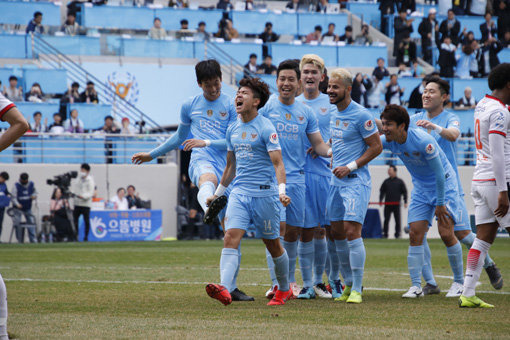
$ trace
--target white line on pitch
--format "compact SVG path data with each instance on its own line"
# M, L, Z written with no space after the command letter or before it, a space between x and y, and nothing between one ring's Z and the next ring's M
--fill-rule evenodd
M11 282L52 282L75 283L90 283L113 284L156 284L179 285L204 285L210 282L201 282L173 281L150 281L136 280L130 281L108 280L79 280L57 279L48 279L26 278L4 278L4 281ZM387 288L369 287L364 287L364 290L383 291L406 292L408 289ZM510 295L510 292L482 291L477 291L480 293L492 294L501 295ZM253 283L243 283L242 286L262 286L266 287L269 284Z

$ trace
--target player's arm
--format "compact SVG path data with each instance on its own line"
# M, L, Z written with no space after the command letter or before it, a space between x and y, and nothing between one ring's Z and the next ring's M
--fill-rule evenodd
M437 196L436 201L436 205L435 214L438 220L438 223L445 225L448 223L447 218L452 218L447 211L444 200L445 196L445 175L443 166L440 159L439 154L437 156L427 160L430 167L435 174L436 184L436 194Z
M218 197L224 195L225 192L228 186L233 180L236 174L236 160L234 151L227 151L227 159L226 166L219 184L215 191L214 195L207 198L206 203L208 205L214 200Z
M285 169L282 157L281 150L275 150L268 153L275 169L276 176L278 184L279 192L279 197L281 202L285 207L289 205L291 200L289 196L286 195L286 176Z
M219 150L227 150L227 146L226 139L212 140L211 140L190 139L186 140L182 143L182 144L184 152L185 151L190 151L194 148L197 148L212 147Z
M417 120L416 125L424 128L430 130L434 130L443 138L449 141L456 141L460 135L460 131L457 127L443 128L429 121L425 120Z
M330 157L331 155L331 147L323 141L323 139L319 131L315 133L309 134L307 135L310 142L315 153L323 157Z
M353 171L366 165L380 154L383 150L383 146L380 137L378 133L373 133L373 134L364 139L364 140L368 147L366 151L362 154L360 158L344 166L340 166L333 169L333 173L337 178L342 178L346 176Z
M497 217L504 217L507 213L509 209L509 202L508 191L505 174L505 158L504 154L505 134L499 131L489 131L489 146L492 162L492 167L498 190L498 204L497 208L494 212Z
M0 136L0 152L7 148L25 133L29 128L28 123L19 110L15 107L11 107L3 115L1 119L6 122L10 125L8 129Z
M383 129L382 122L380 119L376 118L373 120L375 120L376 126L379 132L380 133L382 134L383 133Z

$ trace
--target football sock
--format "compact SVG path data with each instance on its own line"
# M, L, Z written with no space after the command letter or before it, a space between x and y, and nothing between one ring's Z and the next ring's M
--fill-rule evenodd
M421 274L423 266L424 260L424 245L418 246L409 246L408 253L408 268L412 283L413 286L421 287Z
M448 257L450 264L454 277L454 282L462 284L464 283L463 270L463 262L462 247L458 241L455 245L446 248L447 250Z
M363 292L362 291L362 282L363 278L366 253L362 237L348 242L349 252L350 252L349 257L350 265L352 272L352 289L359 293Z
M476 237L476 234L471 232L471 233L467 234L469 235L465 237L459 241L464 244L468 250L470 249ZM494 262L491 258L488 252L485 258L483 267L486 268L494 264Z
M331 267L330 263L329 248L329 239L328 241L328 256L326 257L325 268L326 275L328 278L329 280L330 271ZM336 246L334 249L336 255ZM334 243L333 241L333 245L334 247Z
M238 253L238 265L235 273L234 276L231 287L231 291L232 291L239 287L237 287L237 278L239 273L241 261L241 255L242 257L241 250L241 245L240 243L237 249Z
M298 259L302 277L303 281L303 288L308 288L312 287L313 283L312 278L313 266L312 266L314 258L314 241L306 242L301 242L301 240L298 244Z
M331 285L335 280L339 280L340 262L336 247L335 242L334 240L329 240L328 238L327 242L328 258L329 263L329 267L328 280Z
M206 213L208 208L206 204L206 201L209 197L214 195L214 192L216 187L213 182L207 181L209 182L205 182L200 186L199 191L197 195L197 199L199 204L202 208L204 212L205 213Z
M295 275L296 261L297 255L298 241L292 242L288 242L284 240L283 242L283 246L285 249L287 253L289 265L289 272L288 270L289 276L289 282L296 282Z
M437 283L434 278L431 262L431 253L427 240L427 233L425 233L425 234L422 245L423 245L424 253L424 262L422 270L422 275L426 283L436 286L437 286Z
M314 258L313 262L314 272L314 285L320 284L324 281L322 280L326 262L327 254L327 242L325 237L321 239L313 239L314 247Z
M278 283L278 289L281 291L289 291L289 279L288 281L289 273L289 259L286 251L284 249L284 253L279 257L273 258L275 271Z
M349 257L350 257L348 244L346 239L342 240L334 240L338 257L340 264L339 269L342 275L344 282L346 286L352 286L353 282L352 281L352 274Z
M471 297L475 295L476 284L480 277L483 266L484 259L489 250L492 245L488 243L477 238L476 237L468 253L467 261L466 274L463 291L463 295L467 297Z
M275 272L275 265L272 257L266 247L266 259L269 272L271 281L272 281L272 287L276 286L278 283Z
M0 340L8 340L7 325L7 318L8 314L7 305L7 296L6 287L1 274L0 275Z
M229 292L232 290L231 287L234 276L239 263L238 261L239 253L237 249L227 248L223 248L222 251L220 261L220 271L221 285L225 287Z

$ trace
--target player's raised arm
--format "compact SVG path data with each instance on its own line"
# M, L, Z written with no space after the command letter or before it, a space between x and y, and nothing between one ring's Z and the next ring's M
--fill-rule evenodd
M195 148L213 147L214 148L218 150L227 150L227 146L226 139L212 140L191 139L187 139L189 140L186 140L182 143L184 152L185 151L190 151Z
M289 205L291 201L290 197L286 195L286 178L285 169L282 157L281 150L269 151L269 155L274 166L277 180L279 189L279 197L281 202L285 207Z
M2 120L8 122L10 126L0 137L0 152L5 149L13 143L25 133L29 128L28 122L26 120L20 112L15 106L11 106L3 115L0 115Z

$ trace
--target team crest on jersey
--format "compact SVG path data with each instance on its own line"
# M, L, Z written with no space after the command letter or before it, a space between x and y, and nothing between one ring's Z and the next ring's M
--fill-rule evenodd
M336 124L335 122L336 127L339 127L340 123L340 120L336 120Z
M431 144L429 144L427 145L425 150L427 154L433 154L435 150L435 147Z
M298 119L298 123L300 124L304 124L305 122L304 116L299 116Z
M273 133L270 137L270 139L269 139L271 143L276 144L278 144L278 135L275 133Z
M349 124L348 122L343 122L343 128L346 129L348 128Z
M287 120L291 120L291 114L290 113L286 113L285 116Z
M373 124L372 120L367 120L364 124L364 128L368 131L372 130L373 128Z
M222 112L220 110L219 115L221 117L218 117L222 120L226 120L228 117L228 113L226 111Z
M460 122L459 121L455 121L451 124L455 127L459 127L460 126Z
M257 133L252 133L250 134L251 136L250 140L252 141L252 142L256 140L258 135Z
M207 109L207 116L211 117L213 115L213 111L209 109L208 111Z
M247 133L246 132L242 132L241 138L244 139L246 139Z
M322 108L321 106L320 110L323 114L327 112L327 108Z

